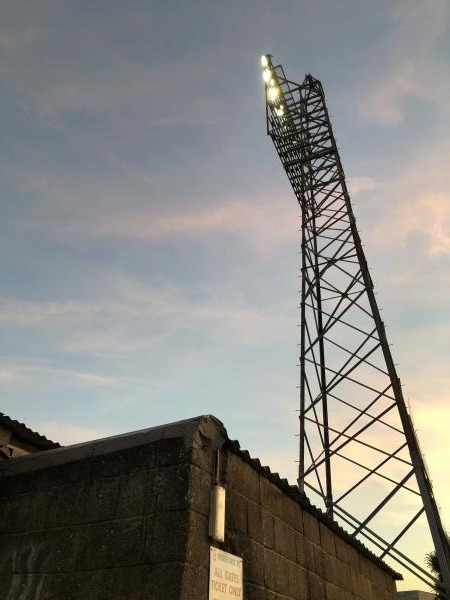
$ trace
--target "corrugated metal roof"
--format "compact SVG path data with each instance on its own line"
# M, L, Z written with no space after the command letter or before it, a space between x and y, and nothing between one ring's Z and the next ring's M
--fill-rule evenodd
M11 418L3 413L0 412L0 425L1 425L10 430L17 439L33 446L41 450L47 450L60 447L60 444L52 441L48 439L44 436L28 428L25 424Z

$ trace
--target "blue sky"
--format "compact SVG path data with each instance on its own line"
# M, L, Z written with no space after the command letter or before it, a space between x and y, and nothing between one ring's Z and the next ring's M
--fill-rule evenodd
M449 5L445 0L315 1L174 2L102 1L67 3L44 1L3 4L0 25L1 136L0 143L1 236L0 293L1 410L60 442L69 443L211 412L223 420L231 436L292 481L295 477L297 385L299 211L270 140L266 138L259 56L270 51L293 80L302 80L307 71L322 81L384 320L446 520L450 522L450 485L448 478L450 407L450 299L449 97L450 93Z

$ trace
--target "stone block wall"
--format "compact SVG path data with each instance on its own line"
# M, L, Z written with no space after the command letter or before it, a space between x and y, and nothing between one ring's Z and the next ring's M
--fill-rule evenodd
M142 599L157 600L179 598L182 585L188 530L188 488L190 468L188 459L189 453L182 438L172 438L68 463L0 478L0 599L5 600L38 600Z
M245 600L393 600L397 597L394 576L371 559L369 552L365 553L342 536L337 527L331 528L314 513L314 509L308 510L299 503L298 496L287 483L274 477L256 461L249 460L245 453L232 451L233 443L222 452L221 482L226 486L226 543L216 545L224 550L243 557ZM187 553L196 569L191 598L208 598L208 507L206 503L190 506L190 533L188 537ZM193 451L191 473L196 489L202 488L206 491L212 484L213 460L205 460L204 453Z
M435 600L436 596L434 593L416 590L409 591L405 591L397 592L397 600Z

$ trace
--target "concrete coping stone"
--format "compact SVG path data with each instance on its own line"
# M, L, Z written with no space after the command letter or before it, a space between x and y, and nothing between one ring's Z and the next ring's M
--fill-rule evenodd
M0 480L4 478L75 462L124 450L154 443L161 440L179 438L183 438L186 448L201 449L207 447L214 449L220 448L229 437L222 423L216 418L211 415L206 415L132 432L58 448L35 453L5 461L0 462Z

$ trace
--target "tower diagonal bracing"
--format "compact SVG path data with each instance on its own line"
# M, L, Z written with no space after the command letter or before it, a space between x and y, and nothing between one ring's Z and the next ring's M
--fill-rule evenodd
M435 548L446 586L450 591L450 555L448 541L441 522L430 480L409 413L407 409L376 300L373 285L357 228L341 162L332 129L321 83L309 74L300 85L287 78L281 65L275 67L269 54L262 57L266 96L267 132L271 137L301 209L300 392L299 488L356 537L365 542L376 554L429 585L436 583L423 563L424 554L416 556L417 541L430 536L428 549Z

